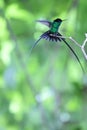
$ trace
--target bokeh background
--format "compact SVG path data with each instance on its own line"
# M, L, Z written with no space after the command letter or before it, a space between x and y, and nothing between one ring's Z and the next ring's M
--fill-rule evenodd
M49 42L45 40L41 40L37 46L35 47L30 56L29 53L31 48L35 42L43 32L47 31L48 29L47 27L39 23L34 22L38 19L44 19L52 21L56 18L67 19L61 26L59 31L66 37L71 36L81 45L85 39L85 34L87 31L87 0L35 0L0 0L0 130L87 130L87 76L82 71L76 59L72 53L63 42L59 43ZM86 61L81 51L77 46L67 39L68 42L72 47L78 55L85 70L87 71L86 67L87 65ZM87 49L85 46L85 50Z

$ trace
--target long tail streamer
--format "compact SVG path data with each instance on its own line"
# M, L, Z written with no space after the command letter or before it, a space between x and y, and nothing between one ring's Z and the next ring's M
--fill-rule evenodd
M42 38L41 36L34 44L31 49L29 54L31 54L32 51L38 43Z
M69 48L72 52L76 58L81 67L83 72L85 72L85 71L77 55L75 52L68 43L67 43L65 39L62 39L64 42Z
M79 64L80 64L80 68L81 67L83 72L85 72L85 71L81 63L79 58L75 52L71 47L66 41L65 38L64 39L60 33L53 34L49 31L46 32L40 36L40 38L35 42L30 51L30 55L31 53L34 48L38 43L41 39L46 39L46 40L58 42L59 40L59 42L63 41L68 47L72 52L76 58Z

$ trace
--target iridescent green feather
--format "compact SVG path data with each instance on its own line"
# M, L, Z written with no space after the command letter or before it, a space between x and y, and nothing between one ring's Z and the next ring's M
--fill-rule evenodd
M53 33L57 33L60 25L61 23L60 22L56 22L54 21L51 26L50 31Z

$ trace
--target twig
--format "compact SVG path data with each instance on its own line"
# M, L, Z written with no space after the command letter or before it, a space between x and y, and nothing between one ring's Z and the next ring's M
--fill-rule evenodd
M87 40L87 32L85 35L86 38L82 44L81 46L78 42L77 42L71 37L68 38L73 41L78 47L80 47L84 55L84 56L86 59L87 61L87 54L85 50L85 48Z
M74 42L77 46L81 48L81 45L77 42L71 37L69 37L70 40Z
M81 48L79 49L81 49L84 56L87 61L87 54L85 50L85 48L87 40L87 32L85 35L86 38L82 44L81 46L76 40L71 37L57 36L61 38L69 39L79 47Z

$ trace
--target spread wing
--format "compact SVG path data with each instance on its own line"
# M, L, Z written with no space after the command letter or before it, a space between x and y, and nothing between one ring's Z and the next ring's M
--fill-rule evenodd
M49 27L51 27L52 22L51 22L44 20L36 20L36 22L39 22Z

